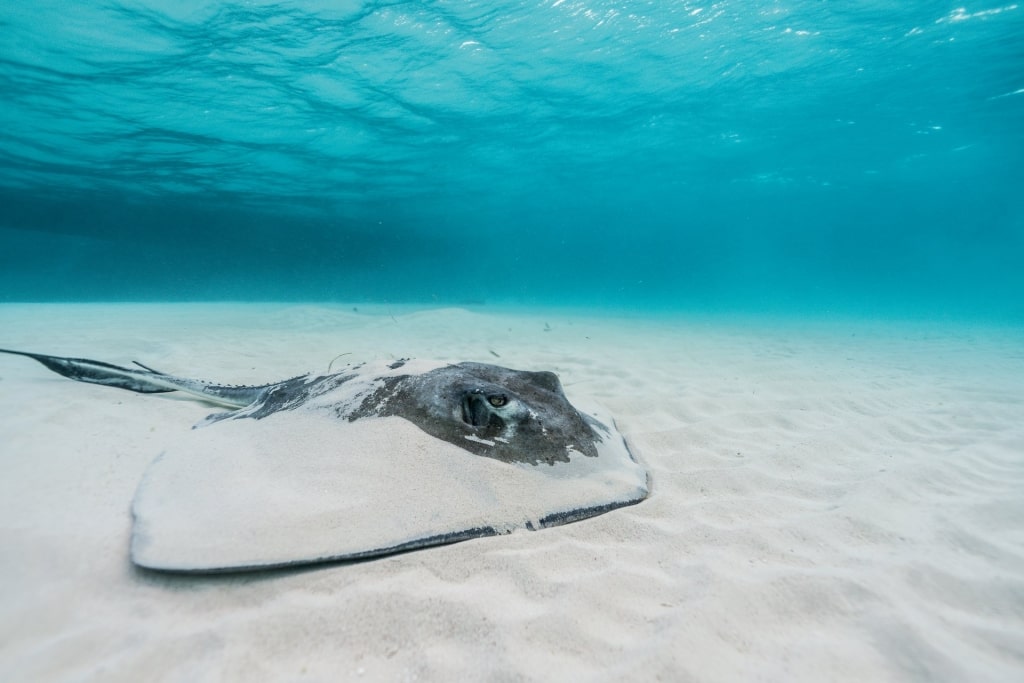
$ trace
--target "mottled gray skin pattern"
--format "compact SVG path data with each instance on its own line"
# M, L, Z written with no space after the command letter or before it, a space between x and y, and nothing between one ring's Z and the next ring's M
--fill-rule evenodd
M597 444L610 434L608 427L576 410L566 399L557 376L550 372L519 371L482 363L462 362L418 374L395 374L376 378L380 385L356 402L342 401L328 405L336 419L351 421L369 417L402 417L429 434L473 453L502 461L549 465L569 461L571 452L597 458ZM0 349L4 352L30 357L57 373L71 379L145 393L184 391L206 400L212 400L235 410L210 416L207 423L228 419L262 419L278 412L299 409L351 381L366 376L360 365L320 377L304 376L258 386L227 386L169 375L147 367L127 368L87 359L67 358ZM400 369L405 361L396 361L389 369Z
M602 440L599 430L608 431L596 421L581 414L567 401L557 376L550 372L518 371L488 364L464 362L414 376L385 381L385 386L359 409L367 414L400 416L412 422L429 434L475 453L505 461L521 461L533 464L543 463L568 462L570 449L591 457L597 457L596 443ZM493 446L471 440L469 436L494 443Z
M382 385L355 406L341 405L334 408L335 418L352 421L368 417L402 417L429 434L473 453L507 462L545 463L568 462L570 449L589 457L597 457L596 445L608 431L604 425L576 410L566 398L557 376L550 372L519 371L483 363L463 362L416 375L401 375L382 378ZM222 418L259 419L284 410L295 409L357 377L354 373L343 372L315 379L297 378L271 387L246 410L236 415L228 414Z

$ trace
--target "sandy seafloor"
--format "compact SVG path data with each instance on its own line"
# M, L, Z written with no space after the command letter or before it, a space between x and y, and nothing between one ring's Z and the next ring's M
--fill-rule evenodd
M590 396L611 411L637 457L649 468L653 493L639 505L559 528L481 539L364 562L290 571L215 577L174 576L137 570L129 563L130 500L146 467L168 441L211 412L211 407L167 396L147 396L64 380L25 358L0 356L0 681L668 680L673 681L1012 681L1024 679L1024 329L1007 327L860 320L601 317L565 311L418 310L390 306L216 305L0 305L0 346L125 364L134 359L169 372L227 382L261 382L326 368L332 359L412 357L482 361L559 372L569 397Z

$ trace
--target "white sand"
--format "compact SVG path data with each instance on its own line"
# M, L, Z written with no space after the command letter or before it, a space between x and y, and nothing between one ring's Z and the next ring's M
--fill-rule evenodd
M1024 335L1023 330L864 322L608 320L551 312L534 315L450 310L417 312L300 306L47 306L0 305L0 346L121 363L135 359L168 372L233 382L271 381L326 366L340 352L348 360L410 356L487 362L559 372L569 396L593 397L607 407L652 475L652 495L645 503L565 527L482 539L361 563L298 571L213 578L170 576L135 570L128 560L129 503L145 468L166 443L211 411L193 402L69 382L25 358L0 356L0 681L524 680L1014 681L1024 678Z

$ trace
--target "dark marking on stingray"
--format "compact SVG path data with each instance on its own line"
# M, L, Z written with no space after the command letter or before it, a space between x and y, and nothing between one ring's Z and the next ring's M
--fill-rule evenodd
M233 412L213 415L207 418L207 422L238 417L261 419L278 412L296 409L351 380L357 376L354 372L340 372L311 380L308 376L299 376L279 383L266 386L243 413L237 414Z
M572 451L595 458L605 427L576 410L567 400L557 375L544 371L521 371L483 363L463 362L421 373L373 378L376 388L354 401L340 401L329 407L336 418L352 421L368 417L403 417L428 434L478 455L503 461L550 465L569 461ZM228 419L262 419L273 414L305 407L360 376L360 364L340 372L317 376L308 375L256 386L234 386L176 377L137 363L141 370L85 359L59 357L0 349L4 352L30 357L57 373L71 379L145 393L184 391L238 410L209 416L206 424ZM404 367L408 359L401 359L386 366L392 370Z
M441 545L448 545L478 538L497 536L509 533L489 526L468 528L459 531L435 535L401 544L341 555L330 555L294 561L270 564L233 566L225 568L175 569L174 573L201 575L209 575L231 573L242 571L263 571L285 569L316 563L330 563L353 562L375 558L385 555L404 553L423 548ZM622 502L577 509L566 512L549 515L539 520L537 524L527 523L526 528L532 531L564 525L603 514L623 506ZM632 501L628 504L634 504L640 501Z
M597 457L596 444L603 438L569 402L556 375L549 372L518 371L482 363L463 362L416 375L384 378L380 387L354 410L337 415L352 420L370 416L396 416L405 418L430 435L456 445L476 454L508 462L546 463L568 462L571 450L589 457Z

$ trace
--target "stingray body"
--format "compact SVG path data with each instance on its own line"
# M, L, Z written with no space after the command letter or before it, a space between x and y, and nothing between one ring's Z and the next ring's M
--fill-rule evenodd
M182 392L229 409L209 416L151 463L133 499L132 561L145 568L185 572L239 571L370 557L522 529L536 529L579 520L642 501L648 492L646 471L635 461L610 418L594 408L579 410L569 402L555 373L513 370L488 364L411 361L350 365L335 373L308 375L256 386L232 386L173 376L144 366L128 368L98 361L0 349L4 353L27 356L67 378L143 393Z

